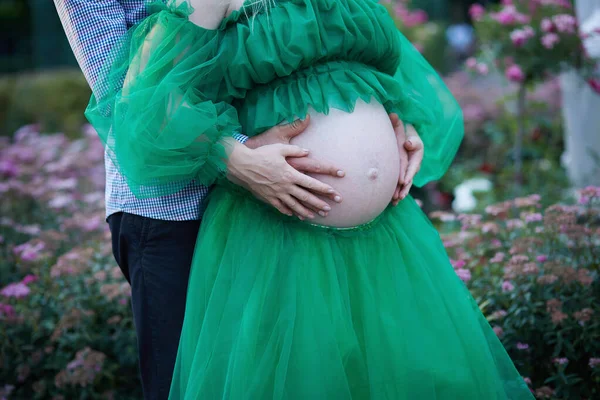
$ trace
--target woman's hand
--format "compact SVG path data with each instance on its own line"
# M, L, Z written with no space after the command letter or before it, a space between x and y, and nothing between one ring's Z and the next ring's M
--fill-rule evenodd
M397 139L398 149L400 156L400 173L398 183L392 199L392 204L395 206L408 195L413 182L414 177L420 169L424 154L424 146L422 141L418 134L412 125L408 125L405 131L404 125L396 113L389 114Z
M290 216L294 213L301 219L307 218L312 220L315 216L310 209L317 210L320 215L325 216L331 209L327 203L314 194L324 195L337 202L341 202L341 196L332 187L298 171L287 162L286 157L308 157L309 151L293 145L277 144L264 145L255 149L249 148L237 142L228 158L228 172L232 181L245 187L249 190L258 198L273 206L283 213Z

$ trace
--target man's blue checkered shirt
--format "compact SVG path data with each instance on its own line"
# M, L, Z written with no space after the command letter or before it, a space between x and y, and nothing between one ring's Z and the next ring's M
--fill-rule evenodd
M146 15L145 0L54 0L60 18L71 47L84 74L96 96L101 97L105 89L98 83L98 74L106 62L114 46L119 43L128 29L143 19ZM134 196L122 175L118 172L109 155L105 153L106 181L106 217L119 211L156 219L178 221L200 219L203 211L203 201L208 193L208 187L193 183L173 195L140 199ZM247 138L243 135L237 135L236 139L242 142Z

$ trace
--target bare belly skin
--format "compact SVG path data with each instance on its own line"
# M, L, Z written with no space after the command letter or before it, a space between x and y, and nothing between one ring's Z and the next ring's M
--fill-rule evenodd
M322 175L312 175L318 179L330 185L340 192L343 198L342 203L336 203L328 199L324 199L330 204L332 209L327 217L316 216L312 223L335 227L351 227L366 223L377 217L390 204L399 176L399 156L395 134L387 113L382 105L374 101L368 103L358 100L353 114L334 109L327 115L317 113L313 110L309 111L311 119L309 127L301 134L292 140L292 144L310 149L310 157L331 162L346 173L346 177L338 178Z

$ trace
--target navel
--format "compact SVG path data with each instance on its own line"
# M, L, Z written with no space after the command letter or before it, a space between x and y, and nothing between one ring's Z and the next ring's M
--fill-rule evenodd
M368 171L367 175L370 180L376 180L378 176L379 172L377 168L370 168Z

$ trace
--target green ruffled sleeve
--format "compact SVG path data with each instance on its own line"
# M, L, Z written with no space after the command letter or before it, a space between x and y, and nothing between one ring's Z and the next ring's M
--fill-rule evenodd
M419 134L424 144L424 158L419 172L414 179L414 185L420 186L442 177L448 169L454 158L459 148L464 135L464 127L462 110L450 91L434 69L423 57L403 34L399 33L400 43L402 51L401 60L394 77L401 85L411 103L418 106L409 108L400 113L404 124L412 124Z
M230 55L220 45L223 33L218 30L205 30L187 20L191 11L185 2L176 7L153 5L153 13L140 24L132 28L112 58L113 62L100 77L102 84L108 87L108 93L98 98L93 95L86 111L86 117L95 128L107 148L107 152L127 182L133 193L140 198L175 193L193 180L209 186L226 171L228 137L232 137L240 128L236 110L226 102L214 101Z

